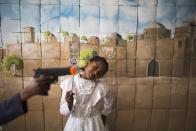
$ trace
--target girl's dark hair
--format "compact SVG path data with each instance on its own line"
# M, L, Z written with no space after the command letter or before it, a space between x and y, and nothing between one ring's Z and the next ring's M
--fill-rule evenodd
M103 66L103 76L108 70L108 63L104 57L99 56L95 56L91 58L90 58L89 62L101 62Z

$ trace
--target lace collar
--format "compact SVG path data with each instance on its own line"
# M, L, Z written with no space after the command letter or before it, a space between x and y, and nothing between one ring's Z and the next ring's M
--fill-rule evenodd
M79 89L78 87L80 94L87 94L85 95L90 94L91 94L95 87L96 83L96 81L90 80L85 79L81 77L81 74L78 74L78 75Z

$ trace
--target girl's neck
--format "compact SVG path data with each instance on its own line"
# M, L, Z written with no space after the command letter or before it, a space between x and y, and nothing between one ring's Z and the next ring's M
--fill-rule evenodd
M80 77L84 79L89 80L86 76L85 72L84 72L80 74Z

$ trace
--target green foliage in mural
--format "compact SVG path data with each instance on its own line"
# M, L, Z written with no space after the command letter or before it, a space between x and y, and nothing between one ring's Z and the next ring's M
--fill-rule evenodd
M87 37L84 35L82 35L80 39L83 40L87 40Z
M65 31L64 32L63 30L62 35L65 36L69 35L69 32Z
M51 36L53 34L49 31L45 31L47 32L44 32L44 36L47 37Z
M133 37L130 33L128 34L127 34L126 38L128 41L129 43L133 38Z
M13 55L11 56L5 57L3 60L2 64L3 68L7 70L8 71L10 71L12 65L15 64L17 70L18 69L19 70L23 68L23 63L22 59L17 57L18 56Z
M84 68L89 60L91 58L97 55L97 52L91 49L84 49L80 51L80 55L78 63L79 68Z
M17 37L17 44L19 44L18 34Z

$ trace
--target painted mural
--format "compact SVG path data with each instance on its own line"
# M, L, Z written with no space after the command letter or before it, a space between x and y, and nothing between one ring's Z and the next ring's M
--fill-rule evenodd
M175 27L179 27L195 19L195 0L151 0L150 1L146 0L93 0L89 2L88 0L72 0L74 1L66 0L49 0L51 1L41 0L43 1L37 0L33 1L29 0L0 0L1 12L1 42L0 46L2 47L9 43L24 42L23 32L25 27L33 27L35 30L35 41L42 41L43 39L44 32L50 31L54 34L58 41L62 41L62 32L67 32L74 33L78 35L85 35L90 36L94 35L98 36L102 36L106 35L110 33L116 32L120 34L125 38L128 33L134 34L134 35L143 33L145 28L156 22L164 25L167 29L171 30L171 36L174 36L175 32Z

